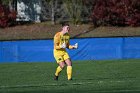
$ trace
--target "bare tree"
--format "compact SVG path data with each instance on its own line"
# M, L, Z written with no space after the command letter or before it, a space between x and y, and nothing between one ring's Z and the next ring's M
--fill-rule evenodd
M55 16L57 11L58 1L59 0L46 0L46 2L47 2L49 7L48 7L50 10L49 9L50 13L49 11L51 18L51 23L54 24L56 23L56 19Z
M77 23L81 22L81 15L83 8L83 4L82 0L66 0L64 1L63 1L65 9L65 10L68 14L70 18L70 20L75 24L79 24Z

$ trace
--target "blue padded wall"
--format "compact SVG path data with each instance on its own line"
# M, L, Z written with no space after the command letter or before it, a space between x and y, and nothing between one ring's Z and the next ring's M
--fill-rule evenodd
M138 37L122 37L118 38L91 38L75 39L71 39L70 43L75 45L76 41L79 45L79 48L74 50L67 50L72 60L106 60L123 59L127 59L140 58L140 38ZM55 62L55 60L53 56L53 40L27 40L23 41L1 41L0 44L0 62Z

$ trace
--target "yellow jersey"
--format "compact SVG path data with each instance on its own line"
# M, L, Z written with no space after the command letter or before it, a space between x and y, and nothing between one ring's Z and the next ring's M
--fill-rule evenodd
M70 39L70 35L67 33L63 35L62 32L59 32L55 34L54 39L54 55L62 55L66 53L66 49L64 48L60 48L60 47L64 42L66 44L66 48L70 49L74 48L70 45L69 41Z

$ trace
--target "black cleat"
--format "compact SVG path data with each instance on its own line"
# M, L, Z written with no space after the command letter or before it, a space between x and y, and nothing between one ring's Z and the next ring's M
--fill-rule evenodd
M72 77L71 79L68 79L68 81L72 81Z
M54 78L54 80L58 81L56 80L58 80L58 76L55 75Z

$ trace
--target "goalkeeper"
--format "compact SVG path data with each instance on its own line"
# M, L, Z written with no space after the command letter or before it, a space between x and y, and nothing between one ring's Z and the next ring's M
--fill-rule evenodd
M60 73L63 69L65 66L66 64L67 66L67 78L68 80L72 80L72 63L68 54L66 50L66 48L71 49L76 49L78 48L78 44L77 43L74 45L70 45L69 41L70 39L69 33L70 29L69 25L67 24L62 24L62 29L61 31L56 33L54 37L54 52L53 50L54 54L54 57L58 65L57 70L56 68L55 76L54 80L58 80L58 77Z

